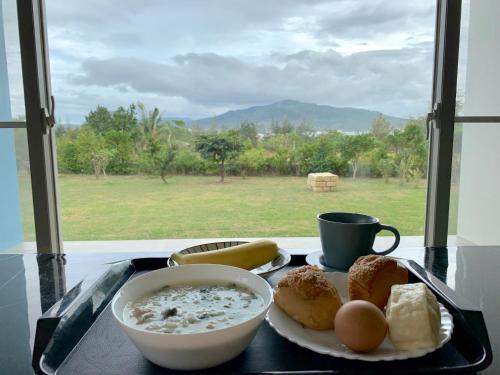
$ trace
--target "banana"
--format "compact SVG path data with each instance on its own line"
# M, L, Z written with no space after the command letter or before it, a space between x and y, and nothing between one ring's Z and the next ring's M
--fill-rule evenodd
M204 252L188 254L175 253L170 257L179 264L197 264L201 263L208 264L220 264L233 266L249 270L260 266L274 259L278 254L278 248L275 242L268 240L259 240L253 242L217 250L213 250Z

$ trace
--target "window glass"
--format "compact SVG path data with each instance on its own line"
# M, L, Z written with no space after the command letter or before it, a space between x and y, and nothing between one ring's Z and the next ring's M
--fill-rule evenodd
M500 162L500 150L497 143L500 138L500 123L466 123L456 124L454 143L450 220L449 234L460 244L496 245L500 244L500 235L498 229L498 217L497 213L500 208L500 199L498 199L498 175L496 171ZM477 116L500 115L498 103L500 79L498 68L500 64L500 51L497 47L500 31L496 16L500 10L500 3L492 0L471 1L465 9L464 19L469 20L466 24L467 30L466 48L467 52L463 58L461 71L465 79L463 97L463 114Z
M34 250L34 227L33 210L26 129L13 129L0 126L0 251L9 251ZM17 29L16 1L1 1L0 6L0 123L15 120L22 120L24 113L24 101L22 89L21 67Z
M22 73L20 51L19 34L18 30L16 1L12 0L5 0L0 3L0 58L2 62L0 66L1 71L0 76L0 91L4 99L1 101L0 114L0 121L9 121L24 120L25 114ZM8 103L4 98L9 98Z
M27 143L26 129L0 129L0 176L2 176L0 184L0 205L2 208L0 211L0 251L35 251L35 237L33 207L31 191L31 183Z
M500 208L500 201L498 197L499 176L496 172L500 159L500 152L498 146L498 139L500 139L500 124L496 123L486 124L466 123L468 124L456 124L455 133L452 175L452 185L450 199L450 224L449 231L451 243L485 245L500 245L500 236L498 232L498 217L497 213Z
M500 109L498 105L500 94L498 90L498 61L499 57L497 45L500 34L500 26L495 16L500 12L500 4L494 0L475 1L465 0L462 4L461 28L457 96L457 115L464 116L500 116Z

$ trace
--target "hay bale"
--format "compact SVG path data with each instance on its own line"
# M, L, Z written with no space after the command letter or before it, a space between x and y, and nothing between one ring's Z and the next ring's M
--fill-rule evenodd
M321 173L312 173L308 174L308 178L307 183L308 187L314 192L323 192L332 191L337 186L338 180L338 176L332 173L328 172Z

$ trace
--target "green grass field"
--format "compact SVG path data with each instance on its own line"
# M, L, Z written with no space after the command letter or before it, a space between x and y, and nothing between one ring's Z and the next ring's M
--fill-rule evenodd
M401 184L397 179L386 183L380 179L358 179L342 178L336 191L329 193L314 193L307 190L305 177L228 177L226 183L220 184L216 176L175 176L168 179L167 185L158 178L141 176L110 176L96 180L93 176L62 175L59 179L62 215L62 227L64 240L95 240L239 237L318 236L315 216L322 211L345 211L366 213L379 217L382 222L396 226L403 235L423 235L425 204L425 182L420 180L418 187L413 184Z

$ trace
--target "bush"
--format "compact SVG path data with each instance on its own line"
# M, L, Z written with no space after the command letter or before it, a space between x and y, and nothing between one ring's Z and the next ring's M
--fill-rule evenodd
M189 150L190 149L181 149L177 154L172 163L171 168L173 173L179 173L184 175L189 174L206 174L210 168L209 163L201 158L199 154Z
M384 158L377 161L377 169L381 176L384 178L385 182L388 182L389 178L390 177L394 174L395 168L393 161L388 158Z
M262 174L266 171L266 167L268 163L268 159L265 150L261 147L257 148L253 148L245 150L238 158L235 162L239 170L239 174L244 175L257 175Z
M77 146L74 141L69 139L62 138L57 141L57 147L58 167L61 172L72 173L83 173L84 169L79 161L78 154L78 150Z
M300 160L300 166L301 174L304 174L320 172L331 172L338 175L346 175L348 172L348 161L343 158L336 150L336 143L334 142L328 137L318 137L313 143L303 145L298 152L298 160Z
M239 130L207 131L195 126L189 129L180 121L162 121L157 110L146 112L140 122L136 119L135 106L131 104L128 108L120 107L113 112L101 106L90 112L82 126L78 128L56 128L59 170L70 173L123 174L141 173L158 174L164 178L167 173L192 174L200 175L220 173L223 181L224 169L231 175L305 175L312 172L330 172L343 176L352 171L353 178L356 174L372 177L385 177L398 176L404 181L415 180L426 175L427 145L425 137L425 121L421 118L408 120L402 129L392 129L389 123L380 117L375 120L371 132L350 135L334 130L320 135L306 124L295 127L286 120L282 123L274 122L270 133L263 138L257 133L257 124L243 123Z
M136 161L136 157L134 143L131 134L115 130L111 130L104 135L106 142L108 148L114 150L113 156L110 161L107 169L109 173L120 174L130 174L136 172L136 166L134 165Z

